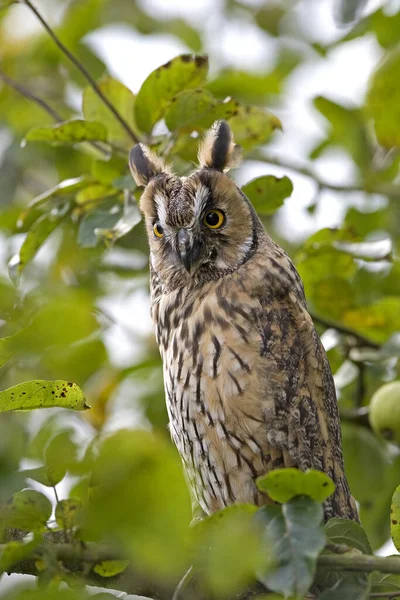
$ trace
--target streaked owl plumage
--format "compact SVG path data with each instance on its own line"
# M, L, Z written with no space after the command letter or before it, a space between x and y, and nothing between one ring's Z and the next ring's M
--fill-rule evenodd
M130 156L131 171L137 183L145 186L140 205L145 217L150 247L151 281L151 311L163 364L166 399L172 437L180 453L194 498L207 515L237 501L260 505L270 500L256 488L255 479L272 469L293 466L304 470L312 468L326 472L336 483L336 492L325 503L326 518L336 516L357 519L357 510L346 480L342 458L340 426L334 385L327 357L307 311L302 282L287 254L269 238L248 198L223 171L237 161L239 152L226 121L218 121L207 134L199 153L200 169L186 178L175 177L150 150L141 144L134 146ZM210 211L224 216L221 227L210 228L204 218Z

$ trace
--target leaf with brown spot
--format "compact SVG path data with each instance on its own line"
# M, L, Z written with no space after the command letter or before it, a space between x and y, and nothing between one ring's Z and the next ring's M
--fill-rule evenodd
M40 408L60 407L67 408L74 410L83 410L87 409L86 400L80 388L76 384L70 385L65 393L63 390L67 383L59 379L55 381L37 380L32 381L24 382L0 392L0 412L24 410L30 410Z
M161 66L150 74L143 84L137 96L135 104L135 113L137 125L146 133L150 133L154 125L162 116L169 102L173 99L175 95L186 89L197 87L205 81L208 69L208 59L204 56L195 56L187 54L179 56Z

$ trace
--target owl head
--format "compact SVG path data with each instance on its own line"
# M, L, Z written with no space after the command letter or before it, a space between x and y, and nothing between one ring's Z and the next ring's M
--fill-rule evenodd
M235 145L231 129L224 120L216 121L205 136L198 153L200 168L187 177L178 177L172 174L162 160L143 144L134 145L130 153L130 169L137 185L145 187L140 203L140 208L144 215L149 240L151 264L160 279L169 289L192 282L199 285L232 272L242 265L254 254L262 226L250 202L233 180L226 175L225 171L239 163L241 153L239 146Z

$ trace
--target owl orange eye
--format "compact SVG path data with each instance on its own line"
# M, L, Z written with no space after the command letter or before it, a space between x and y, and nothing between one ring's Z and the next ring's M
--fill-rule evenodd
M154 233L157 238L162 238L164 234L164 233L163 229L159 223L154 223L153 230Z
M203 219L203 224L212 229L216 229L221 227L225 221L225 216L223 212L217 209L210 211L206 213Z

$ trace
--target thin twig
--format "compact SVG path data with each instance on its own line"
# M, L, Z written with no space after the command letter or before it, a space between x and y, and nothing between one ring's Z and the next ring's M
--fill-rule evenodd
M41 108L53 118L56 122L60 122L65 119L44 100L32 92L24 86L10 77L0 70L0 79L10 87L27 99L33 102ZM109 156L109 152L100 142L90 141L88 144L106 156ZM106 142L104 143L108 145L113 149L118 149L111 144ZM119 147L117 152L121 153L121 149ZM123 155L126 155L125 151Z
M381 345L377 343L363 335L344 325L320 316L310 312L313 321L327 328L332 328L345 335L352 337L357 341L360 346L364 346L376 349L380 349Z
M348 193L357 192L363 192L369 194L380 194L388 196L394 199L400 199L400 185L390 184L381 184L363 188L361 184L349 185L342 185L334 184L322 179L312 170L307 167L296 162L285 159L278 158L270 155L266 155L262 150L255 150L247 158L263 162L296 172L313 180L319 188L328 189L338 192Z
M10 77L0 70L0 79L10 87L26 98L32 101L40 107L51 116L54 120L58 122L63 120L63 117L55 110L44 100Z
M365 555L361 554L357 555L352 553L351 555L321 555L318 559L317 563L319 567L327 567L334 571L354 571L369 572L378 571L382 573L400 574L400 557L384 557L369 555Z
M400 599L400 591L396 591L398 592L377 592L371 593L369 594L369 598L383 598L387 599L392 600Z
M134 143L139 141L130 126L115 107L104 94L94 79L88 71L69 49L64 45L38 10L32 3L30 0L19 0L23 3L33 12L60 50L81 73L89 83L92 88L97 95L108 108L124 129Z

